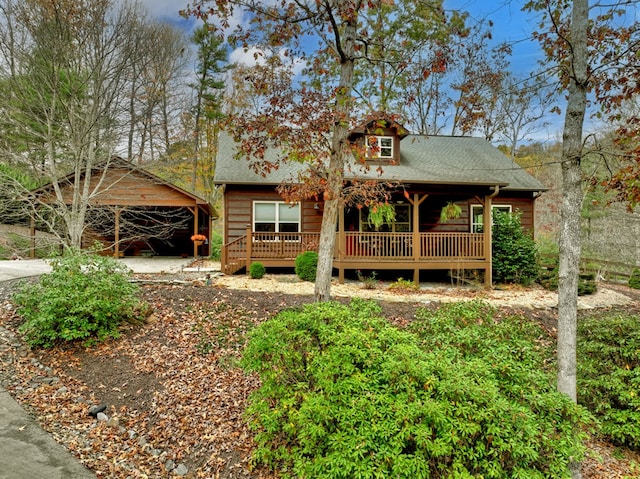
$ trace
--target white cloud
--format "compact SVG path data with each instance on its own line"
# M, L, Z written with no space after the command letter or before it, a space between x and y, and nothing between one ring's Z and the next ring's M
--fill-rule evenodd
M271 54L270 52L266 52L256 47L249 48L238 48L231 52L229 56L229 63L251 67L257 65L264 65L265 61L265 58ZM297 76L307 64L302 58L297 57L292 59L292 58L286 55L286 49L282 49L277 52L281 59L285 60L285 63L292 63L292 73Z

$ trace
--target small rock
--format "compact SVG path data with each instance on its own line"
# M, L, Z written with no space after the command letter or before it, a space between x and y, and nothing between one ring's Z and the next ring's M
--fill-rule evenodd
M162 450L158 449L152 449L150 452L151 455L155 457L159 457L162 453Z
M136 431L132 430L130 430L129 429L128 434L129 439L134 439L137 435Z
M188 472L188 468L183 464L179 464L174 470L173 472L177 475L180 476L185 476Z
M106 410L107 406L103 404L101 405L95 406L89 409L89 410L88 414L93 417L97 417L98 413L100 413Z
M107 425L111 427L118 427L119 425L119 420L117 417L113 417L108 420Z
M98 421L102 421L105 422L109 420L108 416L105 413L101 412L96 415Z
M167 460L164 466L166 471L169 472L175 469L175 464L173 460L169 459L170 460Z

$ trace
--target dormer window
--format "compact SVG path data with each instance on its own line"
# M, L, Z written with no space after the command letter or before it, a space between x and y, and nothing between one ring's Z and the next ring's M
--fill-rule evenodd
M390 160L394 158L394 138L391 136L366 136L367 157L371 159L388 159Z

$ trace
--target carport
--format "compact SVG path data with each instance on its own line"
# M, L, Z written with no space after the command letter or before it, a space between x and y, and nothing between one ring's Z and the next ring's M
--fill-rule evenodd
M82 248L92 246L96 241L102 244L102 250L117 257L128 256L163 256L208 255L212 219L216 217L214 209L203 199L168 182L155 175L124 160L116 157L107 163L93 168L88 187L90 192L87 227L82 238ZM71 175L58 181L67 206L71 204L74 191L74 184ZM38 189L35 193L45 203L55 201L53 186L49 184ZM208 239L200 245L190 239L196 234L203 235ZM32 256L35 256L35 221L32 221Z

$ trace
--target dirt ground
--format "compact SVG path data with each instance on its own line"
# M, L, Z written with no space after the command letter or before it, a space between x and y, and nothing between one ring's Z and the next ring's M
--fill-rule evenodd
M240 276L208 277L205 270L177 275L137 275L146 300L155 311L146 324L129 326L120 339L94 347L66 346L47 351L33 351L22 344L16 330L20 322L8 301L4 303L0 315L0 380L14 397L37 416L43 427L101 478L183 477L204 478L272 478L271 472L251 468L249 459L253 443L242 413L248 396L257 386L257 378L245 375L237 366L245 332L280 311L312 302L313 284L301 282L294 275L268 275L258 281ZM414 320L417 308L436 307L445 301L481 299L495 305L505 313L517 312L538 320L553 334L557 324L557 295L537 288L510 288L489 291L473 287L455 288L442 284L422 284L420 291L389 290L389 284L381 283L374 289L364 289L361 283L352 281L342 285L334 284L331 291L340 302L355 296L377 299L389 320L401 325ZM591 445L592 456L583 464L584 478L612 478L636 477L640 456L594 441ZM581 298L580 316L609 309L640 312L640 294L624 286L601 284L597 295ZM105 405L102 421L89 414L91 407Z

